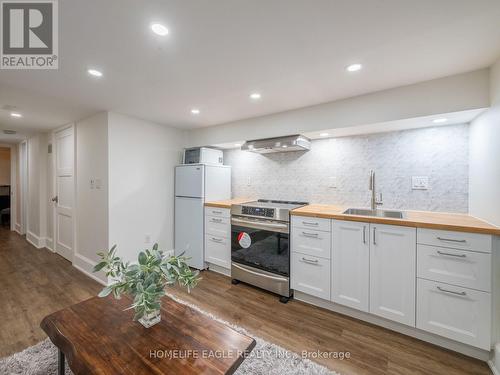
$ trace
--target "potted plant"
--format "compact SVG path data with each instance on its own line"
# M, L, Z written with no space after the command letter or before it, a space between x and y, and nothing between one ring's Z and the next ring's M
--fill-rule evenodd
M197 271L191 270L186 262L188 258L182 256L165 256L163 251L158 250L158 244L154 244L153 249L138 253L138 264L124 263L120 257L116 256L116 244L107 252L96 253L101 257L101 261L94 267L94 273L103 270L108 278L112 278L112 283L106 287L99 293L99 297L105 297L112 293L115 298L119 299L123 293L133 296L133 302L129 309L135 309L134 320L138 320L141 324L148 328L157 323L161 320L160 310L161 306L161 299L165 294L164 288L168 285L172 285L177 282L189 290L195 287L200 279Z

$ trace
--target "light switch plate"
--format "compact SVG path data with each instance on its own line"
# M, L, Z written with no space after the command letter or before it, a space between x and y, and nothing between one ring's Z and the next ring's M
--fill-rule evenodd
M415 190L428 190L429 188L429 177L427 176L412 176L412 189Z

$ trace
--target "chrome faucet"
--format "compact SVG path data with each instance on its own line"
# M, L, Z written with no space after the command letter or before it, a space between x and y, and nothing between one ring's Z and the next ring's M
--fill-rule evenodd
M375 174L375 173L372 169L370 172L370 176L369 189L371 192L371 209L375 211L378 205L383 205L382 198L382 193L379 193L379 199L377 202L376 195Z

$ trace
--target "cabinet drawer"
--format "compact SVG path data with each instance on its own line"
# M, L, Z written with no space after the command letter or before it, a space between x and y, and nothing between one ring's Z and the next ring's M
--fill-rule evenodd
M331 232L331 219L326 219L310 217L298 216L292 215L292 227L317 230L320 231Z
M417 328L486 350L490 350L491 314L491 294L431 281L418 279L417 284Z
M491 254L467 251L424 245L418 245L417 252L417 276L426 279L489 292L491 291Z
M305 293L314 296L328 300L330 299L330 260L325 259L295 252L291 254L291 288Z
M226 238L209 235L205 235L205 261L225 268L230 269L231 265L231 255L230 240Z
M229 218L221 217L217 217L205 215L205 233L211 235L220 237L229 238L230 234L230 229L231 227Z
M229 218L230 216L230 209L223 208L209 207L205 207L205 215Z
M492 236L483 234L447 231L419 228L417 232L417 242L421 244L452 248L466 250L491 253L492 247Z
M331 258L331 233L295 227L292 228L291 251L313 256L329 259Z

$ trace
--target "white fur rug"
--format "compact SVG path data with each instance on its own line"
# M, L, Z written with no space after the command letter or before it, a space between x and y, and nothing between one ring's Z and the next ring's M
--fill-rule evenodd
M167 295L171 298L180 303L187 305L197 311L240 332L253 337L256 341L256 346L250 354L236 371L235 375L301 375L305 374L318 375L339 375L339 374L274 344L268 342L248 332L244 329L224 321L205 311L172 295ZM13 355L0 360L0 375L46 375L57 374L57 348L48 339ZM72 375L71 371L66 367L66 375Z

